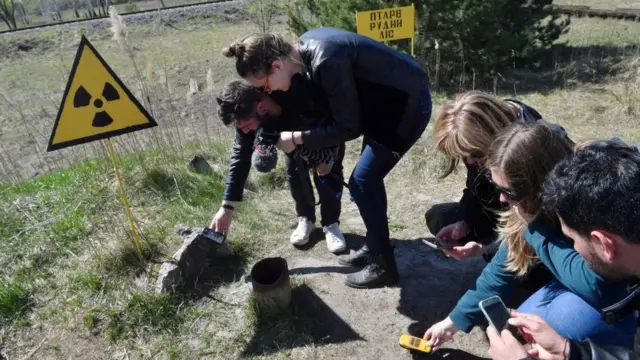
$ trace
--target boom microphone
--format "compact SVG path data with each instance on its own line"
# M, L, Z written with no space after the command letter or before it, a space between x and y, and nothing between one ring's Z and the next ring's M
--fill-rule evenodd
M255 145L253 153L251 159L252 166L258 171L264 173L270 172L276 168L278 159L278 155L277 150L275 146L265 146Z

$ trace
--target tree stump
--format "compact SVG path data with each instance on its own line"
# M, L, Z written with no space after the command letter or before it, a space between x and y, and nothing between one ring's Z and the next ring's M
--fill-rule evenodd
M268 317L279 314L288 308L291 302L291 286L287 261L283 258L278 257L262 259L254 265L251 271L251 278L255 303L258 311L259 317Z

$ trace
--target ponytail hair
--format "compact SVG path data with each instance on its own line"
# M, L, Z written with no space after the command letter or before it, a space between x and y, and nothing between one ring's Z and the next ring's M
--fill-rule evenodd
M289 56L293 49L293 45L284 40L280 35L264 33L256 33L235 41L227 47L223 48L222 53L223 56L236 59L236 69L239 76L244 78L251 76L261 78L268 74L271 69L273 61Z

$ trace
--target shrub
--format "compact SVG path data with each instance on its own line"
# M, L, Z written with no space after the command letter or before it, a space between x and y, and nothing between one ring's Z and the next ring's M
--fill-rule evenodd
M259 31L266 33L271 32L273 26L276 22L278 17L281 13L281 8L278 0L251 0L247 6L247 10L250 20L258 27Z
M570 19L561 17L559 12L551 6L553 0L414 0L417 15L416 24L415 55L429 73L432 85L444 85L448 87L468 88L472 80L477 84L484 80L491 80L511 69L536 68L555 40L568 31ZM372 0L294 0L286 7L289 29L297 35L317 26L329 26L355 31L355 12L389 7L410 5L409 1ZM410 53L410 41L400 40L388 44Z

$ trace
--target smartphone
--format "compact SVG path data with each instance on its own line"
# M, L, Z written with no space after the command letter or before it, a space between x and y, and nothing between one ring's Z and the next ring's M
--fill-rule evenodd
M402 334L399 341L400 346L406 349L419 351L427 353L431 353L431 347L426 340L418 337L410 336L412 335Z
M491 326L492 326L499 332L507 328L508 324L508 320L511 316L509 311L499 296L493 296L479 302L479 306Z
M441 239L434 238L431 238L427 239L422 239L422 242L427 245L435 249L450 249L458 245L454 242L449 241L445 241Z

